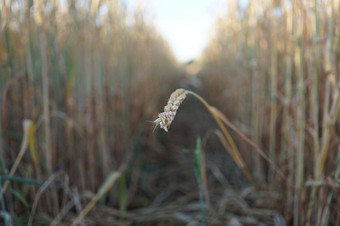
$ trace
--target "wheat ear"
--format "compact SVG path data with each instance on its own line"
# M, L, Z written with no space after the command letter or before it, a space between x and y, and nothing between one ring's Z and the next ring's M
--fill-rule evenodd
M179 107L186 97L186 96L188 92L184 89L176 89L171 95L166 106L164 108L164 112L163 112L159 114L157 119L152 122L156 124L155 129L159 124L162 129L163 129L167 132L168 132L168 128L171 124L174 118Z

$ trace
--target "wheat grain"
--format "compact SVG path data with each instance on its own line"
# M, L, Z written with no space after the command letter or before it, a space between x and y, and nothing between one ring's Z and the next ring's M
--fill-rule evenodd
M167 132L168 132L168 128L171 124L174 118L179 107L186 97L188 91L184 89L176 89L171 95L166 106L164 108L164 112L163 112L159 114L157 119L152 122L156 124L156 125L155 129L158 125Z

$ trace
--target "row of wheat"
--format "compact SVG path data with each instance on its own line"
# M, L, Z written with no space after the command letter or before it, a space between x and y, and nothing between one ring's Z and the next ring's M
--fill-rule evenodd
M215 105L232 116L236 124L257 144L266 151L269 158L277 164L287 177L282 181L255 151L243 152L247 163L252 168L254 178L262 185L266 184L272 188L283 192L283 205L277 202L277 207L285 213L286 220L296 225L326 225L329 221L335 225L339 224L339 201L338 190L340 147L339 143L340 75L340 2L336 0L324 1L229 1L227 15L222 15L215 25L214 35L206 49L203 58L205 66L200 74L206 85L204 95Z
M38 187L31 185L46 181L51 176L58 175L57 179L66 185L75 186L79 191L88 190L95 192L108 174L119 167L125 160L126 156L140 149L149 147L152 143L151 128L146 127L145 120L151 118L158 102L168 88L176 74L175 61L167 45L157 33L142 6L130 13L120 0L84 1L80 0L62 1L37 0L33 1L17 1L1 1L0 6L0 107L0 171L7 179L1 178L1 182L6 184L1 196L4 206L2 213L11 213L12 220L26 222L28 216L34 212L33 204L36 200L39 213L48 213L55 217L64 203L62 194L49 189L40 202L37 198ZM110 203L118 203L116 193L110 195ZM21 126L25 118L25 126ZM160 83L166 79L167 83Z

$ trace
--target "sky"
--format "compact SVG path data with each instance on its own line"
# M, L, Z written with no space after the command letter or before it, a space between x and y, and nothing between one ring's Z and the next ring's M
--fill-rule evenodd
M186 62L198 58L209 40L210 34L212 30L212 25L216 16L217 11L221 8L221 0L145 0L147 8L152 12L154 23L158 31L169 44L172 49L174 54L179 61ZM128 0L132 7L140 1L135 0Z

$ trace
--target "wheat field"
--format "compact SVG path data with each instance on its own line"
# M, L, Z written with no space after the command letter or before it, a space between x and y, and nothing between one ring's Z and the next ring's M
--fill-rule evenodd
M216 16L210 39L201 56L186 65L178 61L169 45L157 30L148 10L141 4L132 12L126 9L125 1L113 0L26 0L0 0L0 182L1 196L0 225L293 225L340 225L340 95L340 0L270 0L227 1L224 13Z

